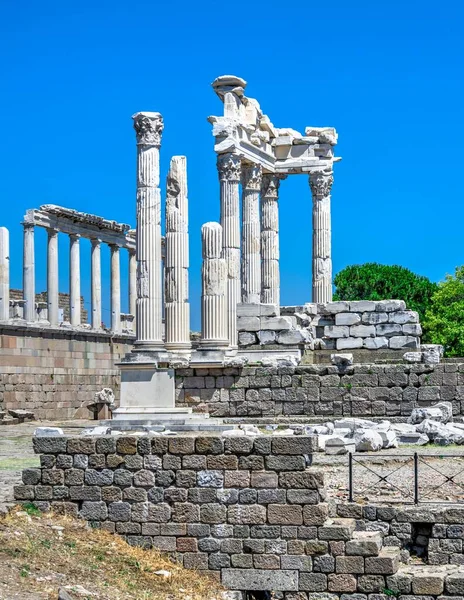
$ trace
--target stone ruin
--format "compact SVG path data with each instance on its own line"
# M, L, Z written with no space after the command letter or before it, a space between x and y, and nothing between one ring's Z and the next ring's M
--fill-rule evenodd
M85 518L93 525L124 536L129 543L168 551L187 568L209 570L241 599L251 590L290 600L384 600L391 594L406 600L456 600L464 597L462 508L431 510L328 502L323 471L311 466L313 456L330 437L335 453L367 449L372 442L387 448L401 427L386 426L384 417L410 418L409 432L435 440L448 436L464 440L450 413L461 414L464 400L464 365L440 363L440 348L421 346L419 317L399 300L332 302L330 200L337 135L333 128L307 127L304 135L287 128L276 128L254 99L245 96L246 83L238 77L220 76L212 85L224 106L223 116L211 117L220 183L220 223L207 222L202 228L202 327L199 341L190 336L187 175L185 157L172 157L166 188L164 256L161 229L161 194L158 162L164 123L160 113L138 112L133 117L137 143L137 225L135 235L118 224L54 207L28 212L25 222L24 321L35 324L32 232L35 225L50 227L48 326L56 328L57 262L53 230L71 234L71 266L75 280L71 292L71 326L78 328L79 235L112 244L112 329L120 329L118 247L127 248L131 253L130 312L135 315L135 344L119 365L121 377L120 401L112 420L76 439L55 431L34 438L34 449L40 456L40 468L24 470L23 483L15 488L16 499ZM313 201L312 302L300 306L280 307L278 197L280 181L293 174L307 174ZM0 320L10 320L8 297L8 231L0 233ZM96 250L92 281L92 330L99 327L99 256ZM426 547L432 566L414 570L407 562L410 549ZM263 433L258 427L282 417L290 420L288 430ZM195 429L193 436L163 431L163 421L178 430ZM138 435L103 435L109 428L134 430ZM95 401L106 406L107 391ZM327 423L306 427L311 419ZM357 419L368 414L373 421Z

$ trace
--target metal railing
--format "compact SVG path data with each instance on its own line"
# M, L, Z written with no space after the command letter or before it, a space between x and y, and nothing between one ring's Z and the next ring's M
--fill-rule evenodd
M374 500L368 495L370 491L375 490L375 499L386 499L390 502L397 502L418 504L423 503L455 503L464 502L464 454L420 454L415 452L411 454L385 454L381 455L349 454L348 471L348 502L354 502L361 497L366 500ZM455 496L454 500L450 500L450 496Z

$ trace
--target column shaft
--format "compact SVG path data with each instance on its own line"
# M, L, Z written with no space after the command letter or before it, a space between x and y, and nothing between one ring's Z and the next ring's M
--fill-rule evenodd
M241 299L240 266L240 222L239 189L241 166L240 157L232 154L223 154L218 156L217 163L220 181L220 218L222 229L223 258L225 259L227 267L227 294L228 338L232 348L237 348L237 305Z
M91 260L91 323L93 329L101 329L102 319L101 287L101 241L98 239L92 239Z
M190 340L190 305L188 299L188 276L189 258L188 235L188 210L187 187L186 156L175 156L171 160L167 181L166 208L166 233L165 238L166 246L165 281L165 333L166 348L172 351L189 349L191 345Z
M9 230L4 227L0 227L0 321L5 321L9 320L9 300L10 278L9 238Z
M130 250L129 253L129 313L135 317L136 309L136 303L137 269L136 257L135 252Z
M261 198L261 303L275 304L279 309L280 305L280 281L279 260L280 256L279 243L279 219L278 198L280 182L285 176L270 174L263 175Z
M120 277L120 248L116 245L110 245L111 257L111 331L117 333L121 332L121 300Z
M159 185L159 151L163 126L162 116L158 113L138 113L133 116L137 140L137 265L138 273L137 278L136 335L136 344L148 350L162 350L164 346L162 338L162 292L161 269L161 201Z
M312 267L312 301L318 303L326 303L332 301L332 271L331 248L331 222L330 193L333 181L333 175L331 170L329 171L315 171L310 174L310 186L313 198L313 244Z
M70 277L70 283L69 287L70 291L70 322L72 326L79 326L81 323L81 305L80 282L80 235L70 235L70 267L69 271Z
M202 272L202 325L200 346L210 348L226 348L229 344L227 314L227 267L226 262L222 255L222 227L217 223L210 222L202 225L202 253L203 257Z
M261 255L259 193L261 188L262 172L261 166L252 164L253 165L245 165L242 170L242 292L242 303L259 303L261 300Z
M48 321L52 327L57 327L59 323L59 283L58 248L58 231L54 229L48 229L47 262L47 294L48 316Z
M24 320L31 322L36 320L35 291L35 265L34 242L34 224L25 222L23 223L24 227L23 263L23 298L25 302L24 307Z

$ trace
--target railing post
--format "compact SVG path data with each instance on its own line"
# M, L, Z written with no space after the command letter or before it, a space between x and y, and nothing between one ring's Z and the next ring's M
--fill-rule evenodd
M353 462L352 453L350 452L348 453L349 461L349 502L353 502Z
M418 455L416 451L414 454L414 503L417 504L419 503L419 496L418 475Z

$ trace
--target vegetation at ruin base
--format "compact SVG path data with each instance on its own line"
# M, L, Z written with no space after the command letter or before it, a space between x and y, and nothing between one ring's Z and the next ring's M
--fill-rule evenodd
M55 513L41 513L32 503L22 508L18 507L0 519L0 598L55 599L59 588L64 586L73 598L79 586L89 592L82 596L82 588L76 596L104 600L180 600L188 597L192 600L219 600L222 595L220 586L213 578L200 572L188 571L157 551L130 546L120 537L98 529L93 529L84 521ZM161 570L168 572L169 577L156 572Z
M334 279L335 289L334 300L344 300L348 301L363 300L374 300L395 299L404 300L408 309L417 311L422 322L426 312L430 305L433 294L437 291L438 287L436 283L430 281L427 277L418 275L404 267L396 265L383 265L376 263L366 263L358 265L351 265L338 272Z
M447 275L444 281L439 283L437 289L431 298L431 302L422 323L424 329L427 333L427 341L444 345L446 356L464 356L464 265L456 268L454 275Z

